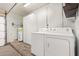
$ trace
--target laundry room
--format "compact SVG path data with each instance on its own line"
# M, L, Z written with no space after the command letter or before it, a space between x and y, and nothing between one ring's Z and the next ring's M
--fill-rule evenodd
M78 8L78 4L76 3L48 3L46 4L45 4L41 7L28 14L27 16L23 17L23 30L24 36L23 34L24 38L23 36L24 39L23 39L25 43L27 43L31 45L32 54L38 56L75 56L79 55L78 50L78 37L77 39L78 32L75 32L79 30L75 28L79 28L78 25L78 11L79 13ZM30 9L30 7L31 4L29 5L26 7L27 9L28 7L29 6Z
M79 56L79 3L0 3L0 56Z

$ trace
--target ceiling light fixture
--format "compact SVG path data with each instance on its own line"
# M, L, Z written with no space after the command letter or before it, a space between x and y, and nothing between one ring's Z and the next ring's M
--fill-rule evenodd
M28 3L23 6L26 7L32 3Z

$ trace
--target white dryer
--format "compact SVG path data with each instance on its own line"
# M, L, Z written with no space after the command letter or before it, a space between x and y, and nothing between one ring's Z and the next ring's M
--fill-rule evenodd
M38 56L74 56L75 54L75 41L74 36L72 32L71 28L52 28L51 30L41 31L33 33L32 34L32 53Z

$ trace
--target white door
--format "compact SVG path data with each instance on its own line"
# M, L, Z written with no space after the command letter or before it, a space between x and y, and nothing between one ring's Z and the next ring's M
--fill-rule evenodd
M24 16L23 23L23 37L24 35L23 40L25 43L31 44L31 36L32 32L36 32L36 19L34 14L33 13L29 15L25 17Z
M69 48L69 42L67 40L61 39L50 38L46 38L45 45L45 55L48 56L69 56L69 50L70 46Z
M5 18L4 17L0 17L0 46L3 46L5 43Z

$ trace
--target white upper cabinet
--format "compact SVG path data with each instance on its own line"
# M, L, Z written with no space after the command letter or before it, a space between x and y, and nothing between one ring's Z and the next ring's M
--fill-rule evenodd
M57 27L62 26L62 4L60 3L51 3L53 4L49 4L48 7L48 23L50 28L53 27Z
M47 23L49 28L54 27L58 27L62 26L62 4L60 3L51 3L53 4L49 4L43 7L42 7L39 9L35 11L36 19L37 19L38 29L41 28L46 28L47 26L46 27Z
M37 22L37 26L39 31L39 28L45 28L46 26L46 21L47 11L47 7L43 7L39 9L34 12L36 16Z

